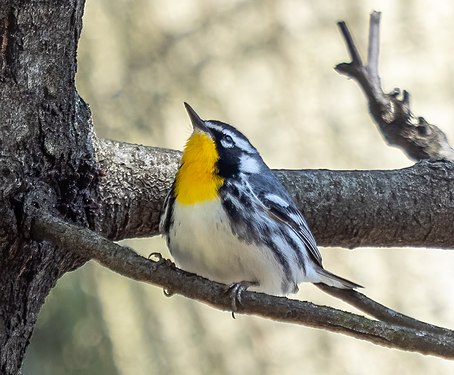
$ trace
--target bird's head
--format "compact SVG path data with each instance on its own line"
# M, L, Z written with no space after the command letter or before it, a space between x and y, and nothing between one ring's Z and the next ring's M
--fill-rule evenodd
M232 126L219 121L209 120L202 120L200 117L189 104L185 103L185 106L193 126L194 130L186 145L183 155L183 163L193 160L198 160L213 168L213 172L223 178L228 178L236 175L240 173L247 174L261 173L263 166L263 161L260 155L256 149L243 134Z

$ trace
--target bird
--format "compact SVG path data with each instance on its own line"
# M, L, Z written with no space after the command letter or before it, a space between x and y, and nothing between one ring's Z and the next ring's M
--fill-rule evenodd
M237 308L235 301L240 301L241 293L246 289L278 296L284 296L298 292L298 284L302 282L319 283L342 289L354 289L362 286L323 269L321 253L306 221L287 190L270 168L266 165L258 151L242 133L231 125L215 120L203 120L186 101L185 106L194 130L186 143L174 181L162 207L159 228L177 265L184 270L227 285L232 293L232 310Z

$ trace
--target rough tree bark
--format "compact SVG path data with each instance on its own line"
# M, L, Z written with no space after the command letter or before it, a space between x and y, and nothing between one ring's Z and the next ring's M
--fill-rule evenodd
M31 240L28 232L29 222L26 212L30 206L45 209L86 227L92 227L96 204L99 200L96 182L98 173L92 142L90 115L87 107L77 94L74 83L76 68L76 48L81 29L84 0L75 0L66 2L46 1L13 1L5 0L0 7L0 152L1 197L0 214L0 374L16 374L19 370L38 314L45 298L60 276L84 263L84 259L80 255L60 249L48 242L38 242Z
M307 219L318 243L323 246L339 246L349 248L361 246L418 246L448 248L454 247L454 234L451 230L451 219L454 208L453 190L454 186L454 164L445 162L430 162L426 161L401 170L351 171L309 170L280 170L276 172L296 200ZM99 139L96 142L96 152L103 175L98 182L103 203L100 214L103 219L102 231L107 237L117 240L128 238L155 235L158 229L158 209L177 168L180 152ZM112 226L115 222L120 225Z
M89 228L111 240L155 234L161 202L169 186L179 158L178 152L125 144L97 139L93 133L89 109L75 91L76 49L81 29L84 1L4 0L0 9L0 195L0 373L5 374L18 374L38 314L46 296L62 274L82 265L87 258L103 259L104 253L72 248L64 235L59 236L56 228L63 222L76 223L71 228ZM321 245L357 246L364 245L426 245L449 247L454 243L446 218L453 210L452 185L454 170L450 163L423 164L402 171L344 172L316 171L278 172L303 209ZM162 285L183 288L188 277L195 288L185 292L190 296L196 297L218 306L225 304L219 284L186 274L160 263L146 271L146 266L153 263L124 250L106 254L107 258L114 256L111 267L122 266L125 274L158 272L151 276L164 278ZM332 309L313 307L304 311L288 300L246 293L241 311L269 316L280 314L291 321L305 318L308 325L337 327L341 332L357 322L358 316L347 316ZM379 322L367 323L375 342L384 343L393 339L393 345L408 342L405 332L419 338L414 328L384 326ZM438 355L452 356L452 335L438 332L428 332L425 339L411 341L410 349L423 345L419 351L429 353L434 340L440 344ZM55 226L46 226L45 218L56 218ZM103 243L98 234L94 242ZM362 332L353 334L362 337L368 336ZM327 315L333 320L323 322Z

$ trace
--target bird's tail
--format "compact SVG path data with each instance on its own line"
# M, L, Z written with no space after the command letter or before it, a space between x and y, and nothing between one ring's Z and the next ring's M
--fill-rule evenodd
M338 276L320 267L316 271L318 275L320 278L320 282L329 286L330 286L342 289L349 289L362 288L362 286L346 279Z

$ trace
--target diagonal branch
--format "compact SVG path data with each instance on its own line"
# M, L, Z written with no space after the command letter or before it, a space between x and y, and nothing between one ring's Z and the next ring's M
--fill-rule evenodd
M400 98L400 89L394 89L389 95L383 92L378 72L380 13L375 11L370 16L368 56L367 66L364 66L350 32L344 21L340 21L338 25L345 40L352 62L338 64L335 68L337 72L344 74L358 82L368 100L370 113L377 124L386 141L390 144L399 147L411 158L415 160L421 160L425 159L454 161L454 150L449 144L446 136L437 126L430 124L422 117L417 117L413 115L410 109L409 93L404 90Z
M107 268L127 277L159 286L172 293L177 293L187 297L201 301L222 310L230 310L231 302L224 285L185 272L165 261L154 262L140 256L130 249L114 243L89 230L65 222L45 212L32 212L31 233L35 239L50 241L59 246L87 258L96 260ZM307 326L345 334L360 339L384 346L454 359L454 332L448 330L432 329L428 326L421 325L418 329L368 319L359 315L346 312L337 309L260 293L244 292L242 296L242 303L239 307L239 312Z

